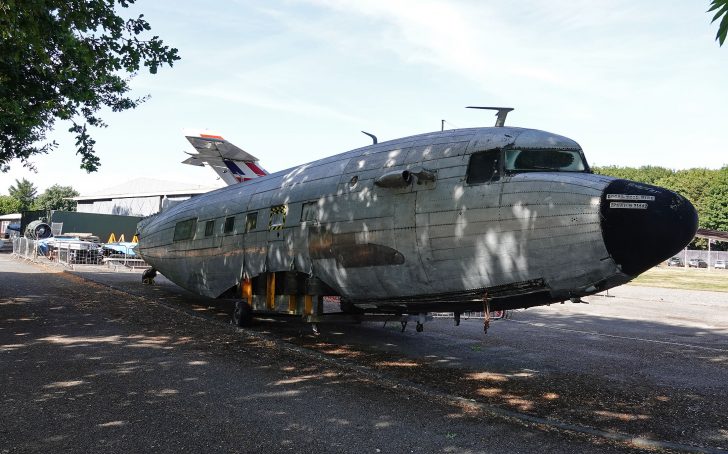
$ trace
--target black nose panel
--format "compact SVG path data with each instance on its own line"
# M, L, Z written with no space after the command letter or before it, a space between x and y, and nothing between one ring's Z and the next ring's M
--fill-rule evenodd
M635 276L669 258L681 250L693 239L698 226L697 212L689 201L680 195L666 189L650 185L624 180L614 180L605 189L601 199L601 224L604 241L608 252L625 274Z

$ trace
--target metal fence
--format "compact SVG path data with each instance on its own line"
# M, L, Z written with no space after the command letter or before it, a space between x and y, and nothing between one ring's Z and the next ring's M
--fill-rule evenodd
M713 268L717 260L728 261L728 251L718 251L696 250L684 250L674 256L679 258L683 266L688 267L688 262L692 259L699 259L705 261L709 268Z
M148 267L144 260L132 255L130 249L105 253L100 245L96 245L80 241L67 241L50 244L46 242L24 238L14 238L13 243L13 255L30 261L55 264L72 269L79 265L104 265L116 271L140 269Z
M51 259L67 267L72 268L76 265L98 265L102 263L103 257L103 253L100 246L96 245L90 245L86 243L70 241L66 242L57 243L53 246L49 247L48 253Z
M29 260L34 261L37 259L38 255L36 244L36 241L22 237L17 237L13 239L13 255Z

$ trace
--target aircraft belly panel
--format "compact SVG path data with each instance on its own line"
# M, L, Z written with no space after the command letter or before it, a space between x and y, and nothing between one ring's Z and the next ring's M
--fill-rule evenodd
M209 258L203 262L203 273L201 282L203 282L207 293L202 293L207 296L216 297L227 290L239 283L243 272L243 256L242 251L237 251L224 253L218 256Z
M270 272L287 271L292 269L294 263L293 236L291 228L286 228L278 231L270 232L267 244L268 248L266 256L266 270Z
M254 277L266 272L267 240L267 231L262 232L251 232L245 235L244 242L244 274L248 277Z
M310 227L303 222L298 228L292 229L291 240L292 245L291 245L293 256L293 270L309 275L313 274L313 264L309 254L308 237Z

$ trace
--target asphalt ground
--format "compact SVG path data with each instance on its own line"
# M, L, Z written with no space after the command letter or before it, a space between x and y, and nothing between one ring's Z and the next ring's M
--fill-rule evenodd
M588 299L590 304L567 304L512 312L511 319L496 321L484 336L481 320L463 320L460 328L444 318L426 324L424 332L378 323L319 325L320 335L314 335L309 326L295 319L259 318L251 328L240 330L228 325L230 302L198 298L158 276L156 286L141 286L139 273L112 273L96 267L67 272L14 260L3 253L0 266L0 452L118 452L122 451L317 452L622 452L651 450L720 452L728 447L728 293L692 292L627 286Z

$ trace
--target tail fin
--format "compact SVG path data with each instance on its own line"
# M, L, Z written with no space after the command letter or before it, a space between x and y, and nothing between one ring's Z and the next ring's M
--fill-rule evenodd
M219 135L210 132L190 131L185 131L185 136L198 153L188 153L191 157L182 162L190 165L203 166L207 165L212 168L225 183L230 185L244 182L269 174L258 165L259 160L245 151L229 142Z

